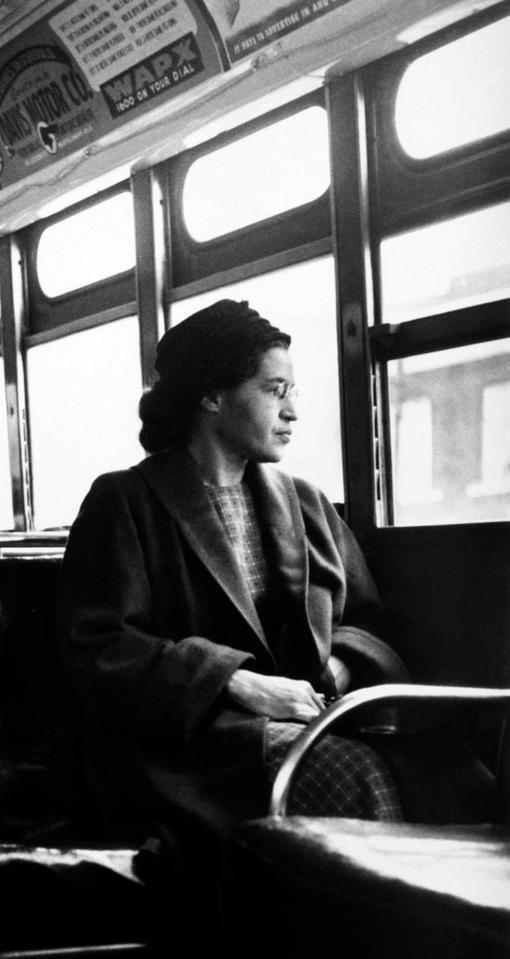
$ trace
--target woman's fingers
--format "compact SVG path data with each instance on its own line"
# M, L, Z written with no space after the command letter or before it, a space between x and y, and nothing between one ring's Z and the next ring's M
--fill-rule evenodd
M324 696L314 690L310 683L304 680L296 680L285 677L264 675L240 669L233 674L227 686L227 690L233 700L254 712L275 719L296 719L307 723L325 709Z

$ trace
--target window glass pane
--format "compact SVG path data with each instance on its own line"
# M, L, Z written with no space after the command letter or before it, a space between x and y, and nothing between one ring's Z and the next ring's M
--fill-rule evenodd
M309 202L322 195L330 183L328 136L326 111L321 107L314 106L286 118L206 155L195 161L187 173L183 194L183 210L186 226L194 240L203 242Z
M510 128L510 100L508 93L510 82L510 17L507 17L425 55L411 64L402 79L396 99L396 120L397 134L404 149L412 158L423 159L500 132Z
M388 366L389 373L395 517L398 525L440 524L501 520L510 520L510 338L427 354L390 362Z
M510 490L510 378L509 380L488 385L483 389L482 404L482 438L481 461L481 481L471 485L470 490L471 495L509 494Z
M199 309L222 298L247 299L252 307L293 338L291 348L299 396L297 402L298 420L281 466L286 472L305 478L320 487L333 502L343 501L338 374L338 357L336 335L334 271L332 258L326 257L277 271L174 304L172 308L173 322L177 322Z
M0 529L8 530L12 530L14 526L14 522L11 489L11 480L8 448L7 417L5 397L5 384L3 360L0 356Z
M510 203L507 202L384 240L381 245L382 305L383 321L393 323L498 299L510 296Z
M136 318L128 318L33 347L27 353L31 445L33 458L34 510L37 529L43 529L71 524L92 480L100 473L130 465L142 459L143 453L137 439L140 426L136 413L141 391L138 326Z
M37 254L37 273L42 290L48 297L54 297L115 275L133 267L135 262L134 225L132 199L129 192L123 192L52 224L41 234Z

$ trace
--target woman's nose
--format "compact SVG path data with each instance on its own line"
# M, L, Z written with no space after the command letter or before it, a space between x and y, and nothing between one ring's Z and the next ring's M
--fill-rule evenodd
M288 421L295 421L298 417L296 405L296 399L295 395L288 394L283 403L280 412L280 417Z

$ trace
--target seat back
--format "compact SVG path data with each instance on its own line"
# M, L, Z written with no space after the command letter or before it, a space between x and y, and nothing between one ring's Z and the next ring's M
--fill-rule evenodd
M57 556L43 557L12 557L0 559L0 840L16 842L53 835L64 839L85 828L90 800L80 773L74 731L72 694L60 660L55 629L55 593L60 561Z
M499 748L497 770L497 775L498 793L497 797L498 807L498 820L506 826L510 825L510 710L507 714L504 724Z

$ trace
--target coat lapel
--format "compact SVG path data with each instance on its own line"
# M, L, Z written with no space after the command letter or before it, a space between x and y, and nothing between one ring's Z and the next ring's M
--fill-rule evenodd
M276 469L270 469L250 464L247 469L247 477L253 490L256 506L271 544L271 552L275 562L280 581L291 599L293 605L306 604L307 560L305 530L299 502L293 482L289 476Z
M248 473L259 513L262 517L267 531L279 581L286 595L281 597L282 603L290 612L289 622L280 637L278 658L288 675L305 675L319 666L325 633L315 628L312 606L309 595L309 584L310 578L307 536L299 498L292 478L280 470L248 465Z
M239 570L235 557L216 512L209 499L195 464L185 451L171 450L150 456L137 467L179 527L190 545L251 628L270 656L274 659L248 588ZM291 658L298 663L302 655L306 661L318 659L321 642L313 627L308 606L308 562L306 533L298 496L292 478L280 470L248 463L247 476L270 546L272 559L283 591L282 603L293 611L291 633L287 639L293 651ZM302 634L301 641L296 633Z
M168 451L150 456L136 467L143 475L150 486L182 531L189 544L250 626L264 646L268 649L266 638L249 590L238 568L235 557L216 512L209 499L195 464L185 451Z

